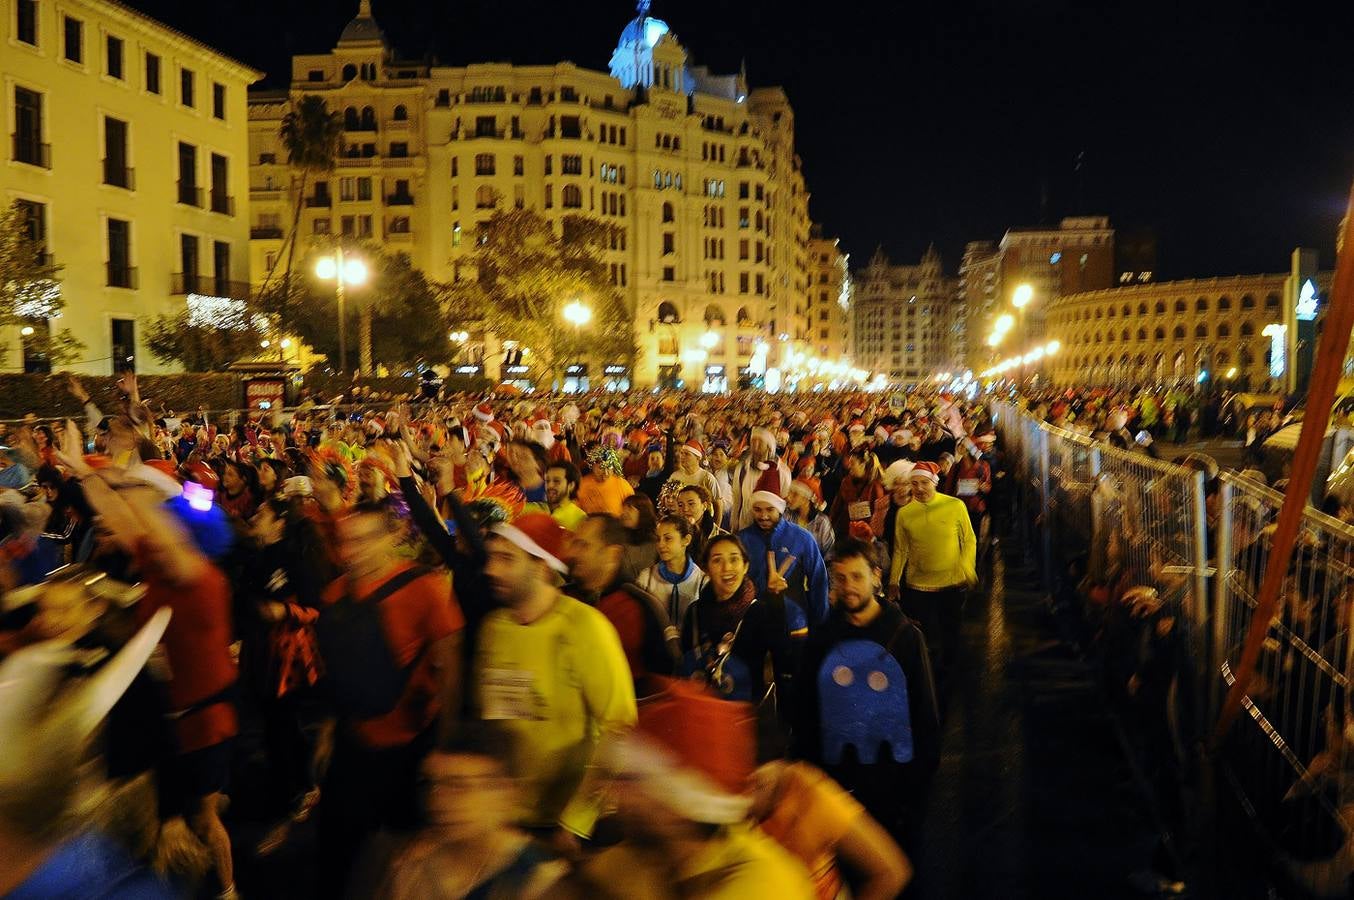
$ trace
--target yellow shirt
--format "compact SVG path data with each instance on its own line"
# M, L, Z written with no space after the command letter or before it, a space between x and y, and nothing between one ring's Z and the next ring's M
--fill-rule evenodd
M821 771L805 762L787 764L781 773L774 805L770 814L761 824L762 829L809 868L820 900L832 900L838 896L842 885L840 873L836 865L836 847L865 812L863 806L843 788Z
M799 900L816 900L814 887L804 866L777 843L757 829L746 825L730 826L719 836L707 842L703 849L677 871L672 870L671 860L660 853L623 844L604 851L583 865L583 877L587 880L590 896L631 900Z
M505 609L488 614L480 632L475 674L480 717L503 722L514 738L512 769L521 779L521 823L535 828L561 825L578 834L589 835L600 811L601 797L582 787L603 733L625 730L635 724L637 712L631 674L616 630L598 610L561 594L551 610L530 625L519 625Z
M634 493L633 488L624 478L616 475L609 476L604 483L591 474L582 477L577 493L576 502L587 513L605 512L618 517L621 513L623 500Z
M576 529L586 518L588 514L579 506L571 500L566 500L561 503L550 513L557 523L566 529L571 531Z
M929 502L912 501L898 510L895 526L894 545L889 584L896 584L906 565L906 586L920 590L934 591L962 585L971 586L976 584L976 540L966 505L957 498L937 493Z

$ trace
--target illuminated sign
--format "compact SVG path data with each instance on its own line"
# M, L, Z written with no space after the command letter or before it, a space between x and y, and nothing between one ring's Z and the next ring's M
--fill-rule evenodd
M504 367L504 371L509 374L524 374L529 371L529 367L524 365L512 365Z
M706 367L706 375L713 377L723 376L725 372L725 367L722 365L711 365Z
M566 367L566 375L587 375L587 366L584 364L574 364Z
M1276 323L1267 325L1262 331L1262 335L1269 337L1271 341L1271 346L1269 372L1271 377L1278 378L1284 376L1285 366L1285 342L1286 326Z
M1315 286L1312 280L1308 279L1301 287L1295 310L1297 321L1314 321L1317 315L1318 299Z
M460 365L455 368L455 372L458 374L469 375L476 375L481 374L482 367L478 365Z
M604 366L604 373L607 375L623 375L627 373L627 367L623 365L614 364Z

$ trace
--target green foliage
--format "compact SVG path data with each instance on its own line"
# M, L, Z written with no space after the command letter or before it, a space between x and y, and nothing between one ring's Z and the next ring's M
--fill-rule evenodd
M16 200L0 213L0 328L33 324L36 333L25 340L35 352L46 352L55 362L58 355L65 361L77 358L83 347L64 330L53 338L48 330L46 320L59 316L64 304L60 288L60 266L55 264L43 243L32 238L25 207ZM0 360L6 349L0 344Z
M364 284L346 288L345 317L349 370L357 363L360 312L368 304L372 312L374 360L396 373L421 363L440 364L448 361L453 348L448 339L450 324L444 309L442 288L426 278L403 253L385 254L378 245L367 242L344 242L344 254L365 261L369 276ZM275 331L294 334L337 367L339 342L335 282L297 276L286 291L281 283L259 297L258 311L275 323ZM300 258L298 273L311 273L318 258L334 251L332 245L317 245Z
M145 375L137 377L142 398L159 408L162 403L165 408L182 412L204 405L213 410L238 408L243 398L241 379L233 374ZM82 420L82 406L69 394L67 375L0 374L0 419L15 419L32 412L40 418L71 417ZM104 413L109 414L120 410L121 396L113 376L80 376L81 383Z
M531 210L499 210L486 222L483 240L470 257L473 273L447 287L447 299L456 321L479 319L486 328L505 340L515 340L532 351L532 363L549 376L560 377L567 363L584 358L595 367L603 363L621 361L632 365L636 351L631 321L619 291L611 283L603 255L612 227L589 217L569 216L562 221L562 234L556 234L549 220ZM579 330L563 318L563 308L576 299L591 309L591 320Z
M147 321L146 342L152 353L163 362L176 363L191 372L207 372L224 370L232 363L258 355L262 334L255 326L253 316L241 315L233 327L223 324L194 324L187 309L175 314L157 316Z

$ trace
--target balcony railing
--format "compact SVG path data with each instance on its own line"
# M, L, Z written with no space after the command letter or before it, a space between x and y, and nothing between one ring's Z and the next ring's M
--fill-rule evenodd
M134 189L134 170L113 160L103 159L103 184L114 186L130 190Z
M181 180L178 183L178 203L198 207L203 207L203 189L198 187L194 184L185 182Z
M270 239L281 239L283 236L283 229L278 226L256 226L251 228L250 233L251 239L263 240Z
M51 169L50 152L50 145L39 141L36 135L27 134L22 132L13 132L12 136L13 142L13 159L17 161L44 168Z
M374 132L378 129L374 122L360 122L349 124L345 123L344 127L344 131L349 132Z
M235 214L234 198L226 194L213 191L210 195L210 205L211 211L231 216Z
M386 204L389 206L409 206L414 205L414 199L412 195L408 194L401 194L397 193L386 196Z
M106 282L108 286L113 287L133 289L137 287L137 268L110 262L106 264Z
M305 198L305 207L310 208L314 208L323 207L327 208L333 205L332 195L325 195L318 195Z

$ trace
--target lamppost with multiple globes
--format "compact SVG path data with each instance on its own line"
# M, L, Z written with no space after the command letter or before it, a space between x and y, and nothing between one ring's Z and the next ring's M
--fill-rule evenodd
M339 373L346 373L346 338L345 285L356 286L365 282L368 274L366 264L359 258L345 256L342 247L337 247L333 256L324 256L316 261L315 275L322 280L335 280L339 333ZM363 360L363 367L369 367L371 361Z

